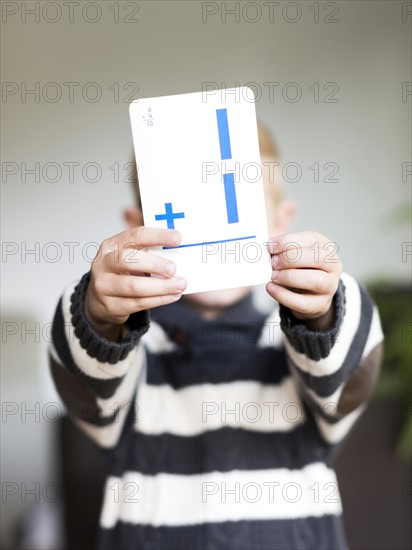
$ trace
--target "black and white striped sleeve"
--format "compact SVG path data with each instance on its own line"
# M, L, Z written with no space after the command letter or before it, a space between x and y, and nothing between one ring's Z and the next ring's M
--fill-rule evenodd
M117 342L107 340L95 331L84 315L84 301L90 274L88 273L76 284L67 289L58 304L53 321L52 334L52 343L49 350L50 368L57 389L66 406L69 415L98 445L106 448L113 447L117 442L134 397L139 377L144 365L145 358L143 349L139 344L141 336L149 329L149 316L147 310L129 316L122 339Z
M304 399L311 410L323 437L329 444L335 444L344 438L356 420L364 410L366 401L370 396L379 368L383 337L379 314L367 291L350 275L343 273L340 280L338 289L334 297L335 322L330 330L319 332L309 330L302 321L297 320L286 307L280 306L281 327L285 337L285 344L290 367L296 379Z

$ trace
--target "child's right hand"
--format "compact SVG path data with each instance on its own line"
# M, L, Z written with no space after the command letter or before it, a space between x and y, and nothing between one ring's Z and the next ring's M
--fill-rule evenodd
M86 295L85 304L86 315L95 328L105 335L109 334L114 325L123 325L132 313L171 303L177 301L186 287L186 279L174 276L176 269L174 262L143 250L144 248L154 246L177 246L181 241L180 233L174 230L146 227L135 227L103 241L91 269L91 276ZM157 275L162 278L147 276L151 274Z

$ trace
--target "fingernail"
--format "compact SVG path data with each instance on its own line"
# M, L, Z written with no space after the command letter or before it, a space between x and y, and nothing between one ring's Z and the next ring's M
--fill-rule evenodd
M268 241L270 242L265 243L270 254L274 254L279 244L280 243L275 240Z
M274 280L278 279L280 272L279 270L273 270L272 273L272 280Z
M172 263L168 263L166 266L165 270L168 275L172 276L175 272L175 265Z
M180 277L176 279L176 288L179 290L183 290L185 289L187 284L185 279Z
M274 255L271 262L273 267L274 268L278 267L280 263L280 260L279 255Z
M173 244L179 244L181 241L181 236L180 232L176 231L174 231L172 235L172 238Z

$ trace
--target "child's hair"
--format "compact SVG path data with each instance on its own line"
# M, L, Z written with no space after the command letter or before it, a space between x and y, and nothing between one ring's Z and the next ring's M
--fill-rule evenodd
M265 156L266 160L263 160L262 170L265 170L264 164L267 162L279 162L280 158L278 149L269 131L265 125L258 121L258 133L260 153L262 160ZM275 171L268 168L266 174L269 172L270 175L267 180L266 185L266 193L271 199L276 206L281 202L283 194L282 191L282 184L281 177L275 177ZM271 178L274 176L273 181Z
M260 152L261 156L264 156L272 158L279 161L279 154L278 149L275 143L271 134L265 125L258 121L258 135Z
M268 157L278 161L279 158L278 150L272 137L267 127L260 122L258 122L258 134L260 153L262 157ZM132 171L131 181L136 202L136 207L141 208L141 202L137 167ZM276 188L273 194L276 204L280 201L281 195L281 190L279 185L275 185ZM135 167L136 165L135 157L133 153L132 159L131 159Z

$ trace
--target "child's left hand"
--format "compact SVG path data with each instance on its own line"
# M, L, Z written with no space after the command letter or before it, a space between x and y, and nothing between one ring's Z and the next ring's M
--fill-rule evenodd
M272 274L271 280L266 287L268 293L281 304L289 308L297 319L308 321L321 318L330 312L333 297L338 287L342 266L340 261L336 254L338 246L324 236L315 232L306 231L286 234L274 237L268 245L268 249L271 256Z

